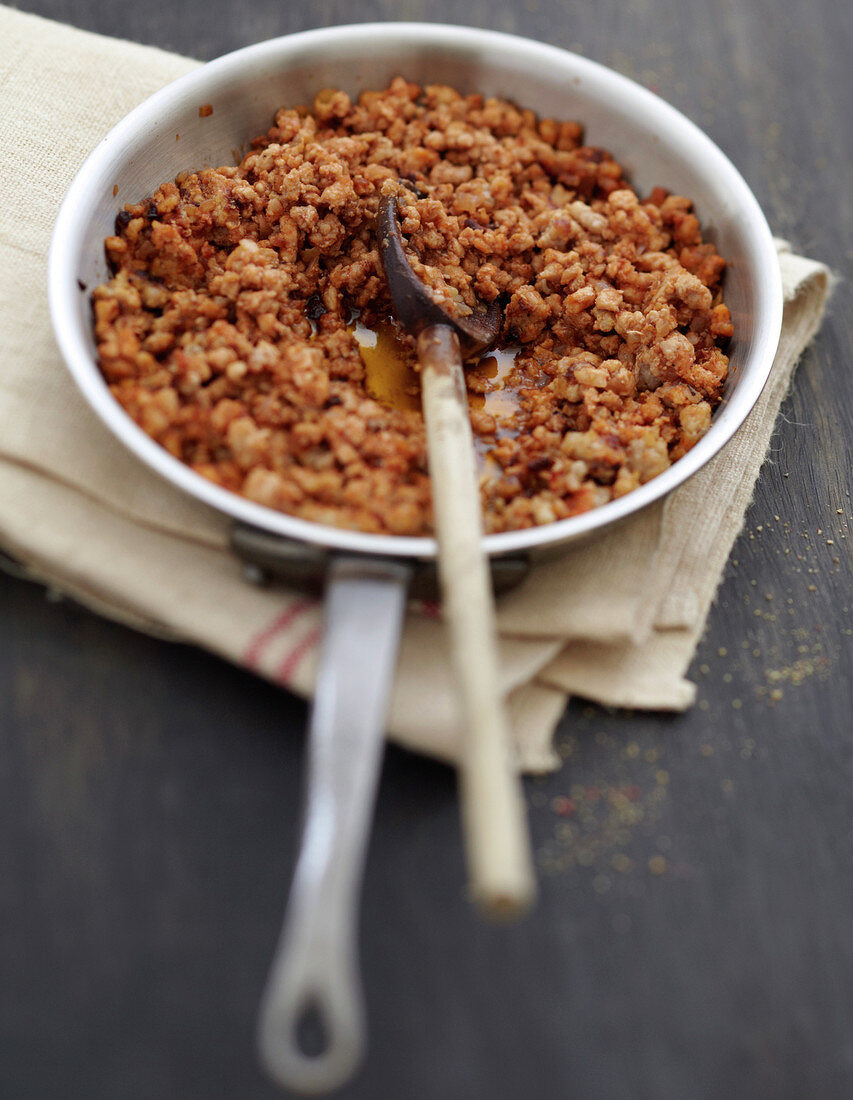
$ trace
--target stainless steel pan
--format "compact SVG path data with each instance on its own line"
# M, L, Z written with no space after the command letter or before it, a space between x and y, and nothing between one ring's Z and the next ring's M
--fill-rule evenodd
M599 510L533 530L487 536L485 544L498 574L509 580L523 572L526 560L602 531L673 490L714 456L743 422L767 379L781 330L782 296L775 249L768 226L749 188L722 152L688 120L650 92L597 64L553 47L477 29L391 22L312 31L258 44L209 63L151 97L112 130L90 156L75 179L59 214L50 255L49 292L56 335L67 364L92 407L108 427L144 462L178 488L234 518L234 548L244 559L300 582L326 574L325 636L311 728L306 823L286 923L266 994L260 1036L263 1058L278 1080L302 1091L323 1091L346 1079L360 1058L364 1035L355 948L357 898L381 755L381 736L406 594L412 575L427 570L436 550L432 539L372 535L319 525L269 510L225 491L186 468L144 434L112 398L95 364L88 291L107 277L103 246L121 202L137 201L183 169L231 163L253 136L265 132L278 106L310 102L319 89L334 85L352 94L383 86L394 76L507 97L546 116L576 119L586 124L588 141L611 149L641 193L658 184L693 198L703 227L729 262L725 292L736 323L728 388L709 433L678 463L647 485ZM298 1021L312 1012L320 1016L325 1035L322 1054L308 1055L296 1035ZM202 118L198 108L210 104L214 112Z

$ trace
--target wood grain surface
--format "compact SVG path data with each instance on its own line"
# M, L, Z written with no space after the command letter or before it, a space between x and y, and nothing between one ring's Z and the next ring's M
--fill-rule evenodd
M442 767L393 749L387 754L363 903L363 955L371 1033L369 1060L343 1100L512 1100L529 1097L587 1100L837 1099L853 1096L853 617L851 292L842 279L823 330L804 358L691 673L700 686L698 706L679 717L611 712L573 702L560 726L561 772L526 784L542 885L537 910L517 928L488 928L467 903L454 778ZM257 1070L252 1041L257 1005L279 925L297 841L304 704L203 653L157 641L105 622L18 579L1 576L0 604L0 1096L14 1100L207 1100L280 1096ZM321 0L312 7L274 0L105 3L100 0L24 0L16 6L83 27L207 58L262 38L319 25L387 18L463 22L526 35L580 51L650 86L696 121L731 156L757 194L775 231L850 279L853 15L846 0L779 5L771 0L642 0L569 5L558 0L473 0L460 8L446 0Z

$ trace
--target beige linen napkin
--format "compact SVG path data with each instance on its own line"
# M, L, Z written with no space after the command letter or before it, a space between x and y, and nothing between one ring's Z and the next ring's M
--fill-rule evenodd
M227 549L228 520L184 496L147 470L108 433L80 397L55 348L45 299L46 261L50 232L62 197L80 163L108 129L143 98L197 63L154 49L103 38L0 7L0 151L4 196L0 211L0 319L5 342L0 384L0 544L27 572L107 616L169 639L195 643L303 694L310 693L314 678L321 616L319 604L297 592L251 587ZM783 337L770 381L745 427L717 459L686 485L591 547L572 550L559 560L537 568L521 588L502 599L499 612L503 670L523 766L534 771L556 766L551 737L569 692L617 706L683 710L693 701L695 689L684 677L732 544L738 532L796 361L821 320L830 277L826 267L793 255L779 244L786 301ZM458 751L455 706L442 623L436 618L413 610L408 614L389 722L390 736L414 749L452 760Z

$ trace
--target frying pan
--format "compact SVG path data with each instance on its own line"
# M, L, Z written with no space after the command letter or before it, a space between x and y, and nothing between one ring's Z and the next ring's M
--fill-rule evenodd
M765 219L749 188L725 155L687 119L649 91L599 65L557 48L494 32L432 24L390 23L329 28L279 38L231 53L174 82L136 108L103 139L74 179L57 219L49 262L50 306L59 347L82 392L106 426L146 464L181 490L233 518L232 545L244 560L302 585L325 575L326 601L324 639L310 734L306 820L285 926L264 1000L260 1037L261 1054L274 1077L293 1088L314 1093L333 1087L351 1075L364 1045L355 943L358 892L381 756L383 722L407 593L412 582L428 584L436 547L432 538L385 536L335 528L288 516L231 494L182 465L144 433L111 397L96 364L88 289L108 279L103 242L122 203L139 201L182 170L237 162L251 138L267 130L277 107L309 102L321 88L333 86L356 96L361 90L384 87L394 75L508 98L543 115L584 122L587 142L611 149L641 195L657 185L692 198L706 235L727 259L726 297L735 325L727 390L707 435L670 469L632 493L591 512L531 530L489 535L484 540L498 585L519 578L531 558L556 552L572 541L598 534L673 490L714 456L743 422L768 378L780 332L783 300L775 247ZM297 1033L297 1023L319 1016L323 1034L320 1054L308 1054Z

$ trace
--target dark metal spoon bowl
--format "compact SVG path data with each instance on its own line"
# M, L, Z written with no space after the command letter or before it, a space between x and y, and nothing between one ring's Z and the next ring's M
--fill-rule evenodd
M463 358L470 358L485 351L494 343L500 329L501 311L497 302L493 302L484 310L461 317L456 317L434 300L431 291L414 272L406 256L398 216L398 203L395 195L386 195L381 199L377 217L377 234L380 245L380 256L398 320L410 334L417 336L426 328L436 325L446 325L453 329L459 340Z

